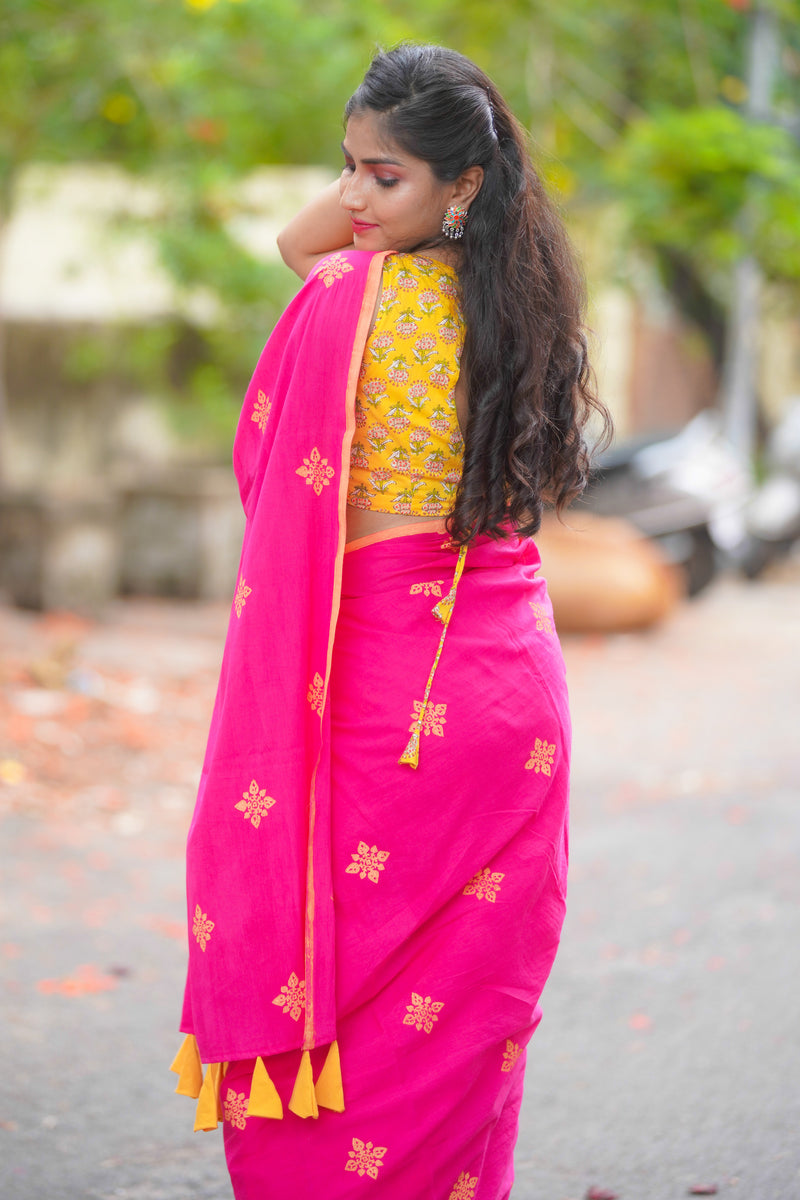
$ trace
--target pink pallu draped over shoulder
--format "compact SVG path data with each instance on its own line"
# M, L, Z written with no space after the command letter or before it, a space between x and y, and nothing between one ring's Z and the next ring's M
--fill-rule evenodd
M247 518L243 552L200 792L188 842L190 961L182 1029L196 1039L195 1057L209 1064L196 1127L211 1128L224 1119L226 1153L237 1200L302 1196L351 1197L363 1186L384 1200L498 1200L509 1195L527 1043L540 1018L539 998L555 955L564 914L570 733L564 666L535 546L529 539L480 537L459 557L441 528L423 525L344 546L344 506L356 382L385 256L344 252L320 263L276 328L249 387L236 439L235 462ZM178 1089L197 1096L203 1077L186 1050ZM418 740L419 766L406 765L409 733Z
M218 1062L324 1044L335 1039L333 928L329 844L330 805L328 711L325 703L344 543L344 509L356 382L384 257L354 252L323 261L285 312L265 347L248 389L234 444L234 465L247 520L239 574L195 813L187 841L187 891L192 937L182 1030L195 1035L202 1062ZM273 1001L284 994L303 1001L298 1021Z

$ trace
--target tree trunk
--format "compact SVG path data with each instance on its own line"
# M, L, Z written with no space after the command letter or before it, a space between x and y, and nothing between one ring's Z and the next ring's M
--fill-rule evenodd
M734 273L734 293L729 323L722 383L722 402L723 424L726 435L743 464L750 468L753 464L757 423L757 360L762 276L760 267L751 249L737 264ZM778 21L768 4L760 3L754 8L750 21L747 76L748 96L746 111L752 121L769 121L772 117L772 91L779 53ZM754 216L752 200L743 210L741 227L747 243L752 247Z

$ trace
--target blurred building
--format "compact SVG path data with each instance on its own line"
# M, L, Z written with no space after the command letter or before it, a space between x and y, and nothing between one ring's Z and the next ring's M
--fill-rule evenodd
M76 383L66 365L78 334L134 324L153 325L179 315L199 326L213 325L218 309L211 289L179 294L138 222L157 213L161 198L155 186L133 181L109 167L34 168L24 174L14 218L6 231L0 267L0 301L5 323L7 397L2 450L3 479L0 583L17 602L44 607L95 607L117 591L211 597L227 597L238 561L241 517L232 473L224 461L200 460L187 449L158 396L127 388L115 376ZM589 278L595 363L601 394L613 412L619 437L675 430L715 400L718 383L711 357L700 335L681 318L644 264L630 261L620 273L616 214L607 210L572 228ZM331 177L321 168L265 168L242 185L242 204L229 229L256 257L277 258L275 236L288 217ZM765 321L761 395L768 416L778 414L784 398L800 390L800 322L788 314Z

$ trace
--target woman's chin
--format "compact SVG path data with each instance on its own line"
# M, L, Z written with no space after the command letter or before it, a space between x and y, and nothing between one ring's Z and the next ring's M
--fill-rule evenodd
M376 229L372 229L361 232L354 230L354 246L356 250L382 251L390 249L388 242L381 234L380 230Z

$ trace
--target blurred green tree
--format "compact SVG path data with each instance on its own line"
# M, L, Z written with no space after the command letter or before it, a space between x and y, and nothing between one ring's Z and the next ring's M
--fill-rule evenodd
M775 90L776 121L755 120L747 110L746 47L754 0L612 0L600 7L592 0L421 0L140 0L4 0L0 18L0 228L11 210L19 170L30 162L106 161L160 179L164 201L152 226L173 277L187 292L199 285L215 292L225 328L207 350L186 392L190 402L221 407L229 427L254 352L294 283L282 268L258 261L232 236L232 220L246 203L236 182L264 163L338 163L342 106L376 48L407 37L452 45L475 59L491 73L535 138L544 175L569 207L622 204L630 238L652 256L681 308L704 328L719 360L724 341L731 267L752 227L752 246L768 278L800 281L797 124L800 71L800 0L770 0L783 31ZM739 216L748 202L755 207L747 230ZM235 329L235 349L223 333Z

